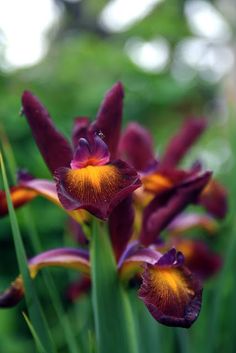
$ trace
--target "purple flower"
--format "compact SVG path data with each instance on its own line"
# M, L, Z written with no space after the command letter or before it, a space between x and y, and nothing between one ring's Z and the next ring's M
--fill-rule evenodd
M175 250L180 244L167 242L162 248L160 234L170 226L169 231L175 227L173 221L189 204L201 202L208 208L210 203L206 196L211 177L211 172L205 172L195 167L187 171L179 170L177 165L190 147L205 128L205 121L198 119L191 119L186 122L180 132L170 142L162 158L157 158L153 152L153 143L149 132L136 123L129 124L125 132L121 134L122 103L124 94L122 84L117 82L107 94L99 110L95 121L91 124L87 117L76 117L72 136L72 147L60 132L56 130L47 111L35 96L26 91L22 96L23 110L39 149L56 182L36 179L25 173L20 173L18 185L11 188L12 201L16 209L40 194L64 209L79 225L80 239L83 235L84 225L92 237L90 226L91 214L103 220L108 220L109 234L117 264L117 270L121 281L128 283L134 277L141 284L138 295L155 319L166 325L188 327L196 320L200 311L202 287L198 277L186 267L191 261L185 262L182 252ZM90 270L89 249L84 241L85 250L65 248L51 250L34 257L29 261L30 275L34 278L40 269L47 266L60 266L77 269L84 274L81 284L76 287L78 293L90 289ZM0 295L0 307L9 307L16 304L25 295L21 276L19 276L7 291ZM0 192L0 216L7 213L6 193Z

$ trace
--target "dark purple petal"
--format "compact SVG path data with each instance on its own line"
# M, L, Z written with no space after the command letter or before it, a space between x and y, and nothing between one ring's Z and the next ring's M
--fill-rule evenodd
M152 137L150 133L144 128L137 123L133 122L128 125L121 138L119 146L119 150L123 158L124 157L130 165L132 165L136 170L141 171L145 171L152 167L152 168L157 165L157 162L154 155L154 150Z
M2 293L0 293L0 308L7 308L16 306L21 300L23 298L24 294L23 283L21 277L18 277L11 285L9 288Z
M206 186L202 192L199 198L199 203L204 206L209 213L213 216L217 218L221 219L225 217L228 209L227 198L227 192L226 190L220 183L213 179Z
M22 100L23 110L31 129L32 133L40 151L48 167L52 173L58 168L63 166L65 167L69 166L72 159L72 151L71 147L65 138L56 130L50 117L47 111L37 98L27 91L23 92Z
M78 270L87 275L90 273L89 256L87 252L79 249L65 248L50 250L43 253L34 257L28 262L30 274L32 278L35 278L39 270L45 267L50 267L52 266L69 268ZM0 307L10 307L14 306L23 298L24 294L24 289L22 277L18 275L18 277L11 285L7 290L0 295Z
M89 165L97 166L100 165L104 165L108 163L110 159L110 154L107 146L103 140L98 136L94 136L92 140L89 141L84 138L80 139L71 164L71 169L76 169L83 168Z
M111 155L111 160L115 159L117 155L117 150L120 136L122 116L123 102L124 93L122 84L119 82L117 82L106 95L102 104L98 112L96 120L91 126L90 131L93 132L102 133L104 137L104 140L108 147Z
M132 204L132 195L130 195L117 205L113 210L109 218L109 231L114 252L117 261L119 260L127 245L132 235L133 230L134 216L134 210Z
M146 208L144 211L143 222L140 240L143 245L148 245L154 242L157 237L164 228L181 212L191 203L196 202L198 196L208 182L211 176L211 172L206 172L198 176L193 177L186 181L182 184L166 193L155 197Z
M80 139L83 138L87 139L88 135L89 123L90 125L88 117L77 117L76 119L75 117L74 125L72 133L72 140L74 148L75 150L77 146Z
M10 188L10 192L13 205L15 209L16 209L24 205L34 199L38 194L33 190L23 186L17 185L19 186L14 186ZM5 192L0 190L0 217L4 216L8 214L8 206L7 202L6 193Z
M162 168L169 168L176 167L181 160L187 152L196 141L202 134L206 127L206 121L202 118L188 118L184 123L180 131L172 138L167 146L164 154L161 159L159 167Z
M146 264L142 277L143 281L139 291L139 296L147 307L152 316L161 323L168 326L175 326L189 328L198 317L200 311L201 305L202 288L200 283L182 263L178 262L178 256L176 253L176 260L173 264L160 260L154 264ZM166 257L172 257L173 254L170 254Z
M185 260L185 264L189 269L193 273L203 280L205 280L211 277L215 274L221 269L222 265L222 258L217 254L212 251L204 242L197 240L178 238L173 240L172 245L173 245L184 254Z
M129 167L125 162L119 161L115 161L114 163L100 166L92 166L90 165L84 168L78 169L60 168L55 173L55 178L57 186L58 196L64 208L68 210L85 209L99 218L103 219L107 219L115 207L124 199L136 189L140 187L141 183L135 170Z
M85 277L85 276L81 278L76 282L72 283L67 290L66 296L70 301L74 301L79 299L82 295L86 294L90 291L91 287L91 280L89 277Z
M167 252L159 259L157 263L158 263L159 266L165 266L174 264L174 263L176 259L176 250L177 249L173 248Z

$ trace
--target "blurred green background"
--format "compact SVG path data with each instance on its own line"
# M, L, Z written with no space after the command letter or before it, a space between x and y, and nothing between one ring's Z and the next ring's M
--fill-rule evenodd
M124 114L124 127L130 119L138 121L151 129L155 141L157 154L162 152L169 138L187 116L205 116L209 122L208 130L184 162L186 166L196 159L201 159L206 167L212 169L217 178L228 186L230 211L217 236L207 241L225 258L225 266L220 274L206 284L202 312L198 321L189 331L163 328L153 321L153 327L158 330L160 341L159 348L151 341L152 352L210 352L207 339L215 341L211 352L234 352L236 341L234 331L236 323L235 278L235 222L234 217L235 195L235 113L235 24L236 12L234 0L211 1L195 0L110 0L71 0L11 1L3 0L0 5L0 120L1 142L7 134L13 150L18 168L27 168L34 176L46 178L50 176L34 143L25 119L19 115L21 94L26 89L36 94L48 109L61 132L70 137L75 116L88 116L94 118L105 92L118 80L123 82L125 89ZM66 214L44 200L36 199L30 206L30 217L44 249L73 242L69 235ZM21 314L25 307L23 303L15 309L0 311L0 352L7 353L35 352L35 348L28 329ZM92 314L85 298L74 305L67 302L63 296L68 284L77 274L69 274L63 270L52 270L58 290L70 318L74 325L81 353L87 353L89 341L91 350L93 338L89 328ZM8 217L0 221L0 289L4 289L18 272ZM61 329L56 320L39 275L36 282L42 303L59 346L58 352L67 352ZM17 212L28 256L33 256L32 234L23 210ZM5 162L10 173L11 159Z

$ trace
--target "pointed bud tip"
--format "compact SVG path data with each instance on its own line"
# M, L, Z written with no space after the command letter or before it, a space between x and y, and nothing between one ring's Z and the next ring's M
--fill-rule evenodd
M108 94L113 94L121 97L122 99L124 96L124 88L122 83L120 82L122 81L117 81L108 92Z

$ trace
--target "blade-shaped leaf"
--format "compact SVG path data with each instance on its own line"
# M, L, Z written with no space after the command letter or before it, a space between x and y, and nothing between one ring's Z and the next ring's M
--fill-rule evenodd
M6 193L10 219L13 237L17 260L20 272L22 275L24 283L26 301L29 312L30 319L39 337L46 352L50 353L54 353L55 349L47 323L40 304L35 291L34 287L29 274L26 255L17 220L15 212L10 195L9 187L5 167L1 152L0 154L0 162L2 174L4 188Z
M138 353L136 334L131 309L127 294L118 279L115 261L112 251L110 240L106 231L102 228L98 229L97 225L94 221L94 227L92 236L91 247L92 275L92 298L94 311L97 348L97 353L118 353L122 352L129 353Z

